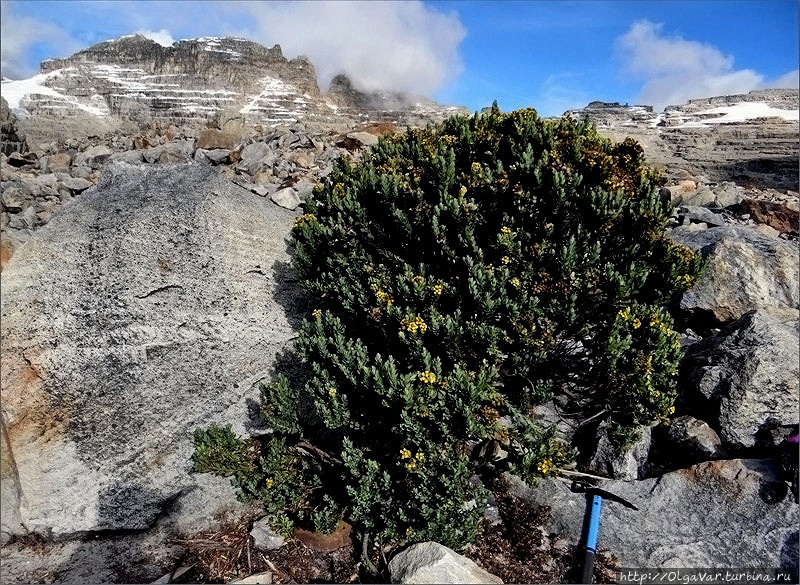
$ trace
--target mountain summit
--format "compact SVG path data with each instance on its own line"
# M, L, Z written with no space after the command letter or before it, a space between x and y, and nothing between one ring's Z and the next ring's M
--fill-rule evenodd
M202 123L223 111L241 113L251 123L278 124L300 120L334 122L343 120L413 122L415 118L439 118L461 109L441 106L432 101L401 93L381 92L364 93L356 89L344 75L336 76L329 96L320 92L313 64L305 56L287 60L279 45L268 48L250 40L228 37L206 37L176 41L172 46L165 47L141 35L129 35L97 44L66 58L45 60L41 65L40 73L30 79L3 83L1 92L17 115L59 120L79 118L82 123L117 122L141 123L150 121L181 124Z

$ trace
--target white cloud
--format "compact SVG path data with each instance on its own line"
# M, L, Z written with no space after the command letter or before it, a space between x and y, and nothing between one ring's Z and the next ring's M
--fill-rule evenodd
M792 89L800 89L800 70L796 69L787 73L775 80L768 82L767 87L773 88Z
M168 47L172 45L175 41L170 32L167 29L163 28L157 31L154 31L142 29L137 30L136 33L154 41L163 46Z
M366 90L389 89L429 95L459 75L463 68L459 52L459 45L466 33L456 13L444 13L418 2L331 2L304 1L283 3L247 3L240 6L250 12L255 22L254 30L247 36L267 45L279 43L287 56L307 55L315 66L322 91L327 90L328 83L337 73L346 73L356 87Z
M664 35L661 30L662 26L643 19L633 24L627 32L617 39L617 47L623 57L623 72L643 82L637 99L637 103L652 104L658 111L669 105L683 103L690 99L714 96L738 94L765 87L777 87L765 81L764 75L751 69L734 69L734 57L722 53L719 49L709 44ZM775 82L786 84L791 80L791 72ZM797 72L793 72L795 83L797 78Z
M38 45L48 45L52 56L66 56L77 50L80 46L65 30L55 24L20 15L16 11L17 6L7 2L0 2L0 37L2 41L0 45L0 68L2 76L13 79L25 78L34 74L38 68L38 63L32 62L32 49Z

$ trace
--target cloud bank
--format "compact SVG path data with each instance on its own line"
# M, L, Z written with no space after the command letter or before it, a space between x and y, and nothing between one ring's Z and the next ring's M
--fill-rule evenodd
M466 33L457 14L438 11L419 2L327 2L305 1L282 3L249 3L241 6L252 15L255 23L250 38L268 45L279 43L287 56L307 55L315 66L322 91L326 90L330 80L337 74L346 73L357 87L364 90L391 89L425 95L430 95L458 76L463 68L458 47Z
M171 46L175 40L167 29L163 28L157 31L142 29L137 30L136 33L154 41L159 44L166 47Z
M52 23L20 15L8 2L1 2L0 9L0 69L4 77L15 79L27 77L35 73L38 68L38 63L32 62L31 49L38 45L46 45L51 49L54 55L68 54L81 48L79 43L68 33L60 27Z
M643 85L637 97L637 102L652 105L659 111L668 105L680 104L694 98L738 94L767 87L796 87L797 71L787 73L776 80L768 80L760 73L751 69L734 69L734 57L724 54L712 45L662 34L662 25L643 20L634 23L627 32L617 39L617 48L623 58L623 73L641 81Z

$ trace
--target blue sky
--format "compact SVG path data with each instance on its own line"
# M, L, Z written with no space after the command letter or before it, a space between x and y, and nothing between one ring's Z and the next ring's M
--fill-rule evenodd
M316 2L124 1L75 2L71 1L2 0L2 75L14 78L32 75L43 58L64 56L96 42L139 31L165 43L184 37L240 35L268 45L279 43L288 57L306 53L315 64L323 91L332 75L345 71L364 89L388 88L427 94L442 102L464 105L475 111L497 99L502 109L533 106L547 116L597 100L653 104L658 108L694 97L744 92L770 86L798 87L798 4L795 0L585 1L492 2L468 1L333 3Z

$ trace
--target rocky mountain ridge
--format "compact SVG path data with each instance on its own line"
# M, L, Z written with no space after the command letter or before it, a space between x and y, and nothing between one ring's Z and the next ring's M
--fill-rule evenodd
M780 189L797 190L800 143L798 132L798 90L769 89L753 91L747 94L694 99L685 104L669 106L661 113L654 112L652 107L639 105L630 106L617 103L593 102L581 109L569 110L564 113L580 119L586 118L595 123L600 132L618 141L630 135L642 144L650 162L667 170L681 168L697 175L705 175L711 182L734 181L744 185L757 185Z
M75 136L149 122L182 126L201 126L222 112L245 115L247 123L273 125L300 121L340 124L355 121L388 121L414 124L459 112L462 108L442 106L423 98L400 93L358 91L344 75L336 76L327 96L319 89L313 64L305 57L286 59L279 45L268 48L249 40L231 37L205 37L178 41L167 48L139 34L101 42L66 58L43 61L39 74L30 79L2 82L2 93L33 139L44 140L50 137ZM56 135L52 123L56 119L65 130Z

